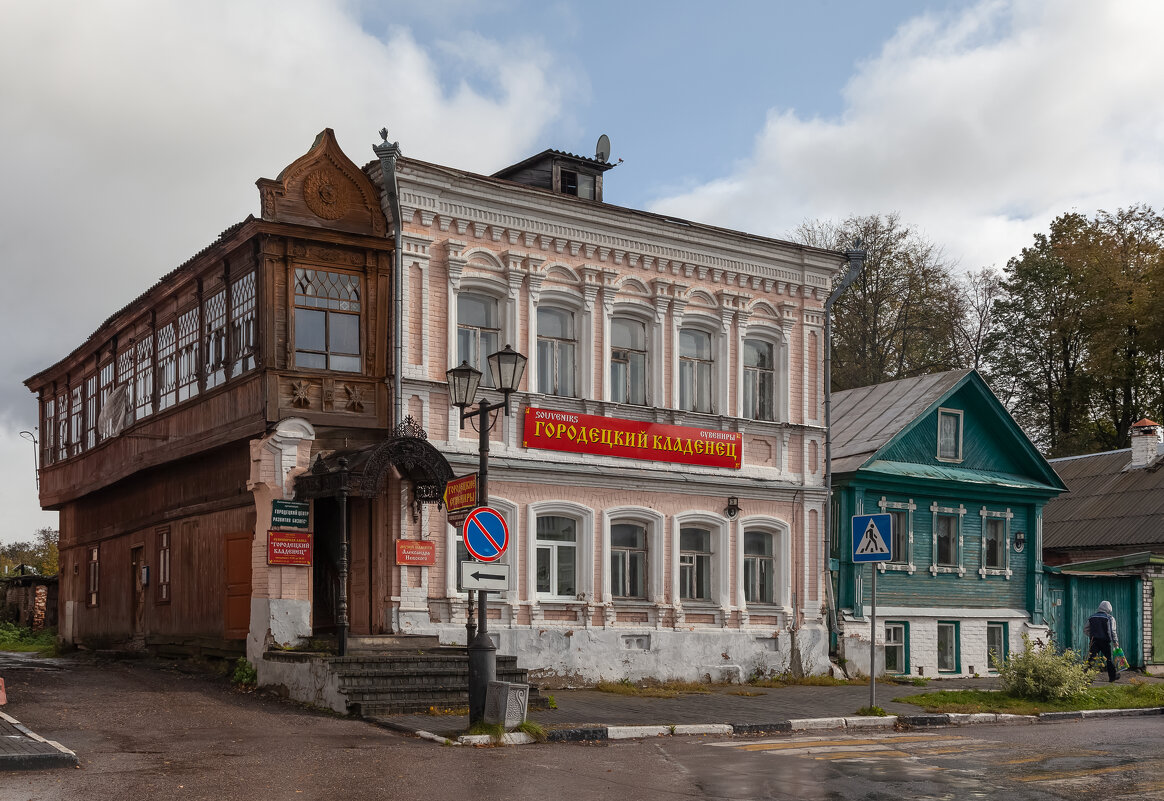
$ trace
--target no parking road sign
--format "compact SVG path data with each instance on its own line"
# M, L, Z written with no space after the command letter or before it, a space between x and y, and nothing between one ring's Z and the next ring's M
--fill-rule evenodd
M496 561L505 551L509 542L509 532L507 524L499 512L489 507L478 507L467 516L464 526L464 542L467 550L475 559L485 562Z
M853 562L858 563L892 561L892 515L884 514L856 515L852 519Z

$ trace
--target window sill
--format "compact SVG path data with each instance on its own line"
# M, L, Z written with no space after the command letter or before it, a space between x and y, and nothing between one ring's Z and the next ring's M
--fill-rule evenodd
M999 576L1004 577L1008 580L1012 578L1013 573L1010 569L992 568L980 568L978 572L981 578L986 578L990 576Z
M955 574L961 577L965 575L965 571L964 567L956 566L945 566L931 565L929 568L931 575L946 574Z
M882 573L889 571L906 572L911 575L916 572L916 565L912 563L898 563L894 562L890 563L883 562L878 564L879 571Z

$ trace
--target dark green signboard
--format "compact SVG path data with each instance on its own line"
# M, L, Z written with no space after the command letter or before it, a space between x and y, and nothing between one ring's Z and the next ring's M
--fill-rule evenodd
M306 529L310 528L309 517L309 503L303 502L280 500L273 500L271 529Z

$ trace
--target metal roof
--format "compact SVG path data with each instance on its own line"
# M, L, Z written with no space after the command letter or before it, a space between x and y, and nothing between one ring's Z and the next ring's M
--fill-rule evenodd
M1068 487L1068 492L1049 502L1044 510L1044 528L1043 543L1045 548L1076 548L1102 546L1127 546L1164 544L1164 473L1158 460L1148 467L1130 469L1131 450L1124 450L1053 460L1052 464Z
M927 465L914 463L877 460L864 467L863 473L873 473L931 480L956 481L965 484L977 484L1027 490L1058 490L1047 484L1009 473L980 470L974 470L944 465Z
M963 369L899 380L835 393L832 397L832 469L834 473L852 472L858 469L894 437L967 376L972 370Z

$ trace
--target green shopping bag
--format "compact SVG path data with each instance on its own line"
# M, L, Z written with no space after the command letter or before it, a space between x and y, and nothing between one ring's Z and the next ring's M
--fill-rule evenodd
M1118 645L1113 647L1113 659L1116 669L1120 671L1127 670L1129 665L1124 652L1122 648Z

